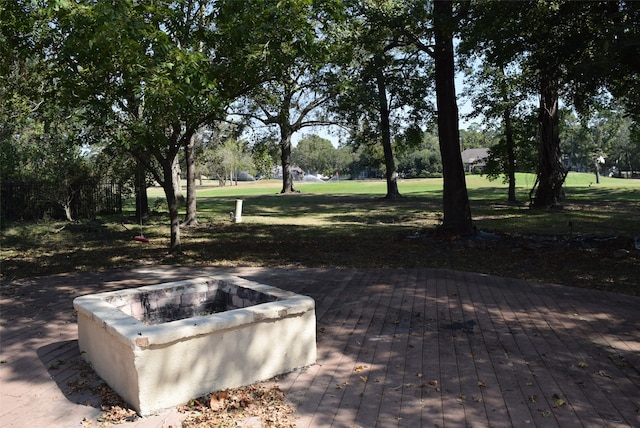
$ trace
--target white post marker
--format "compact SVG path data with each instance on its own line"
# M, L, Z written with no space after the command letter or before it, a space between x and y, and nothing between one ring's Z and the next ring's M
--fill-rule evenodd
M237 223L241 223L242 221L242 212L243 200L239 199L236 200L235 213L234 222Z

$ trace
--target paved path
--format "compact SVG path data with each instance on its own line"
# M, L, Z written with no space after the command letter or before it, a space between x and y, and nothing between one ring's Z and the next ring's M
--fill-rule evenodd
M72 301L78 295L193 277L212 272L231 273L315 298L318 328L318 364L282 377L278 382L297 409L298 427L623 427L640 427L640 298L616 294L467 273L427 269L395 270L358 270L230 268L174 268L165 266L56 276L18 281L0 286L0 427L80 427L83 420L95 421L100 413L96 394L72 389L73 381L86 374L80 360ZM125 427L179 427L180 413L172 411L117 426Z

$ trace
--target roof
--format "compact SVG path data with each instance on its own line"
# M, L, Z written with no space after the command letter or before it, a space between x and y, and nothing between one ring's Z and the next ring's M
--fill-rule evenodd
M473 148L471 149L466 149L461 153L461 157L464 164L473 164L483 160L489 156L489 148Z

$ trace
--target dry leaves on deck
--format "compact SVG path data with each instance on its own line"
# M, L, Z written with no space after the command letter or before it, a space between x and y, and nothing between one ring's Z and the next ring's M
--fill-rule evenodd
M207 396L192 400L188 404L178 407L179 411L187 414L182 424L182 428L211 427L224 427L233 426L249 418L256 417L260 418L263 427L278 428L295 428L295 412L291 405L285 402L285 394L276 386L267 387L259 384L250 386L233 389L211 394Z

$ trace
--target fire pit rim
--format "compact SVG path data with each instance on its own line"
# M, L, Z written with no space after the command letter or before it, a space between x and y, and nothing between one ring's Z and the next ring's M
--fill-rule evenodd
M203 335L215 330L219 331L232 329L253 322L262 322L300 314L315 308L315 302L312 298L231 275L212 275L184 280L93 294L77 297L73 302L74 309L99 322L120 341L133 348L146 348L156 345L164 345L182 340L186 331L191 335ZM118 308L108 301L108 298L117 295L134 295L166 289L197 287L202 284L207 284L213 281L230 283L234 286L253 290L274 297L273 301L207 315L200 315L164 323L148 325Z

